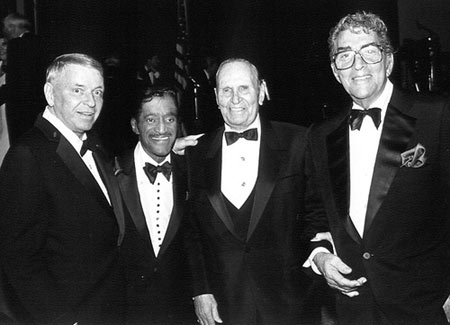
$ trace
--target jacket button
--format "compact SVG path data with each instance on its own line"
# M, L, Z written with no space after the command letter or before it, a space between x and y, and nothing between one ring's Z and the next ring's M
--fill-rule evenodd
M363 254L363 258L367 260L369 260L370 259L372 255L370 253L366 252Z

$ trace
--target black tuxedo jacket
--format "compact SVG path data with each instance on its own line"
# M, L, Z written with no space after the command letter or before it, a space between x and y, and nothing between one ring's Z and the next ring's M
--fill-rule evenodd
M116 215L90 172L70 143L46 120L40 116L34 127L22 137L19 143L11 148L6 156L0 171L0 260L5 282L3 289L11 309L18 321L44 323L86 323L120 321L120 305L124 290L119 265L118 242L125 226L119 208ZM120 205L118 188L113 177L112 168L103 158L100 152L96 152L97 165L114 206Z
M408 97L394 89L386 114L375 164L367 209L363 239L359 236L349 216L349 143L348 110L335 118L313 126L311 133L309 163L316 178L320 194L323 199L338 256L353 269L350 278L366 277L368 281L360 290L360 295L352 299L338 294L338 311L341 324L424 324L445 323L442 306L448 294L450 226L450 113L446 101ZM402 167L401 153L415 147L419 143L425 147L427 160L421 168Z
M300 244L300 216L303 212L305 180L303 171L306 128L284 123L262 121L258 177L254 190L254 200L246 239L241 239L228 211L221 190L221 160L223 127L210 134L200 138L197 146L187 149L189 177L189 198L192 210L187 241L188 252L194 281L194 296L207 293L213 294L217 301L220 315L226 324L298 324L301 320L299 315L310 281L304 277L301 266L307 256L309 247Z
M174 204L170 220L161 248L157 257L155 256L140 199L132 150L119 158L119 165L123 167L123 171L117 175L124 204L126 225L126 230L121 252L122 260L126 271L127 291L127 322L131 323L168 324L195 324L195 317L192 300L189 271L183 244L183 236L187 187L184 157L172 155L171 159L172 165Z

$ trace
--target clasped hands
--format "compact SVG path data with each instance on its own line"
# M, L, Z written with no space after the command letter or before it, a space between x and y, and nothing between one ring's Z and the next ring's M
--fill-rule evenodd
M365 277L361 277L355 280L350 280L344 276L352 273L352 269L347 265L337 256L331 253L325 252L319 252L313 257L313 261L320 272L324 277L330 287L337 290L348 297L354 297L359 295L358 289L368 281ZM325 233L318 233L311 241L327 240L332 242L331 234L329 232Z

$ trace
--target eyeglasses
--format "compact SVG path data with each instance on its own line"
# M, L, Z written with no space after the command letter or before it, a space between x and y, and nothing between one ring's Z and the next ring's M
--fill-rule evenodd
M378 44L371 43L361 47L358 51L352 50L347 50L340 52L336 53L333 57L333 61L335 65L336 69L341 70L349 69L354 65L356 54L359 54L362 60L367 64L375 64L381 62L383 58L382 54L383 50Z

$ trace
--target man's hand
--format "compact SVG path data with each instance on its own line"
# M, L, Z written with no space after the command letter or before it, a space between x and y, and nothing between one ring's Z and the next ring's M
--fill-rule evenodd
M185 151L185 148L189 146L195 146L199 142L196 140L205 134L203 132L202 134L192 135L176 139L174 146L172 150L175 154L182 155L184 155Z
M198 322L202 325L215 325L217 321L217 323L222 323L221 319L218 312L217 303L213 295L211 294L202 294L204 295L199 295L194 298L195 313L197 314Z
M329 253L320 252L315 255L313 260L319 270L324 276L327 282L330 287L336 289L346 296L350 297L354 297L359 295L358 288L368 281L366 278L362 277L356 280L350 280L344 277L342 274L350 274L353 270L348 266L337 256L333 254Z

